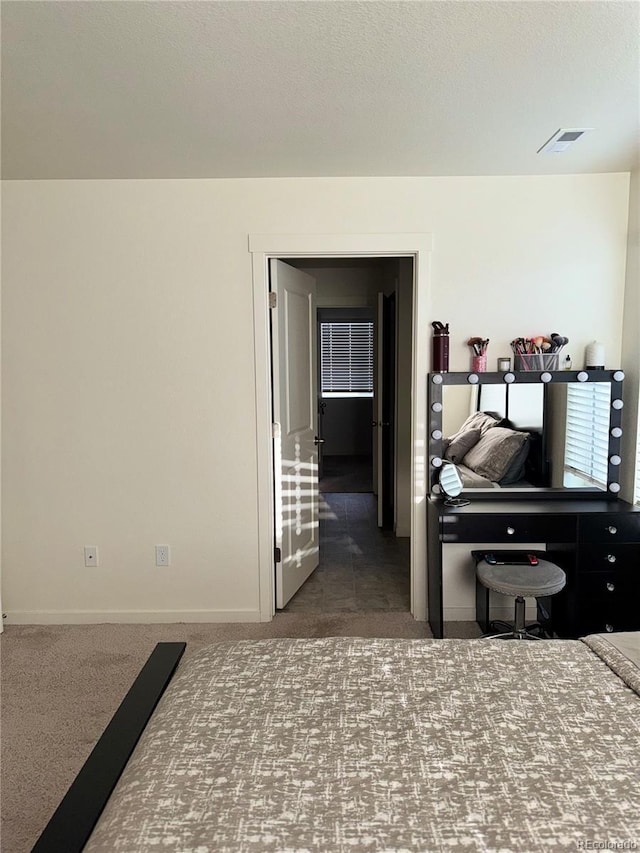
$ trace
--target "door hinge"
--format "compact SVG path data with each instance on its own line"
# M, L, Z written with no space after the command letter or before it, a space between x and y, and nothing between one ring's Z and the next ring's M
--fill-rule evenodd
M280 563L282 559L281 550L279 547L275 547L274 550L274 560L276 563Z
M274 310L277 306L277 293L270 290L269 295L269 308Z

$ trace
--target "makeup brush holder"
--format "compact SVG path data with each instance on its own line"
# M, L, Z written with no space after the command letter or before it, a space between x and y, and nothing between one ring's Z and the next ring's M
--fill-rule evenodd
M517 371L557 371L559 368L559 353L542 353L522 354L514 353L514 369Z
M472 372L477 373L486 372L487 368L487 354L483 354L479 355L472 356Z

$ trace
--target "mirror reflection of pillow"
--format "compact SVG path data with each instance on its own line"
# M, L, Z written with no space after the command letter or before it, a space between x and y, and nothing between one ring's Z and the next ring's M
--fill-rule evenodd
M475 444L480 440L482 434L480 428L468 429L454 437L449 441L444 453L444 458L458 465Z
M502 427L494 427L487 430L477 443L468 451L463 460L464 464L479 474L495 482L500 481L507 471L514 457L520 450L523 444L528 438L527 433L517 431Z
M530 440L528 436L527 439L522 445L520 449L514 456L507 470L498 483L502 486L512 485L523 479L525 475L525 467L530 448Z
M458 431L448 438L451 441L460 436L465 432L472 429L479 429L482 435L489 429L496 427L502 423L503 420L487 412L476 412L468 417L463 423Z

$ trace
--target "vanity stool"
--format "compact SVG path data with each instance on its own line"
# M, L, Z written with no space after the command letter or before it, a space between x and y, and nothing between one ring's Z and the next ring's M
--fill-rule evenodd
M536 563L532 564L527 560L528 551L516 556L511 552L502 552L498 550L494 552L472 551L476 564L476 592L477 616L479 623L485 632L491 629L498 633L485 633L484 638L519 639L542 639L531 632L535 629L545 629L539 623L527 626L525 622L525 597L536 597L539 614L543 614L545 623L550 623L549 610L541 601L560 592L566 584L566 573L557 565L548 561L534 553L533 558ZM514 597L515 601L514 626L502 622L488 622L488 604L490 590ZM510 558L515 562L508 562Z

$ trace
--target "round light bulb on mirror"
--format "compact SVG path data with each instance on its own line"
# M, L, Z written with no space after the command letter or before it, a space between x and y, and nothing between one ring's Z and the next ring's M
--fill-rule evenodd
M436 468L438 468L442 467L443 463L442 457L434 456L431 461L431 465Z
M442 431L438 429L434 429L431 434L431 438L434 440L438 440L442 439L443 435Z
M611 436L615 438L619 438L622 436L623 432L622 428L618 426L617 426L611 429Z
M540 381L544 383L547 383L551 381L552 377L551 373L545 371L545 372L542 373L540 377Z
M616 482L611 482L608 487L609 491L613 493L618 493L620 490L620 484Z
M623 408L624 404L622 399L614 399L611 404L613 409L619 410Z
M508 372L504 374L503 381L508 384L514 383L516 378L514 373L510 372Z
M473 384L478 384L479 380L479 378L476 373L472 373L468 375L467 379L468 383Z
M625 377L625 375L623 371L622 370L618 370L613 373L613 377L614 381L619 382L623 381Z
M438 402L434 402L431 407L433 411L437 413L442 412L443 408L442 403Z
M443 380L443 378L441 374L437 373L432 378L432 382L435 384L442 384Z
M576 379L580 382L584 382L588 380L588 373L584 371L580 371L577 375Z
M621 464L621 458L619 455L615 454L609 458L610 465L617 466Z

